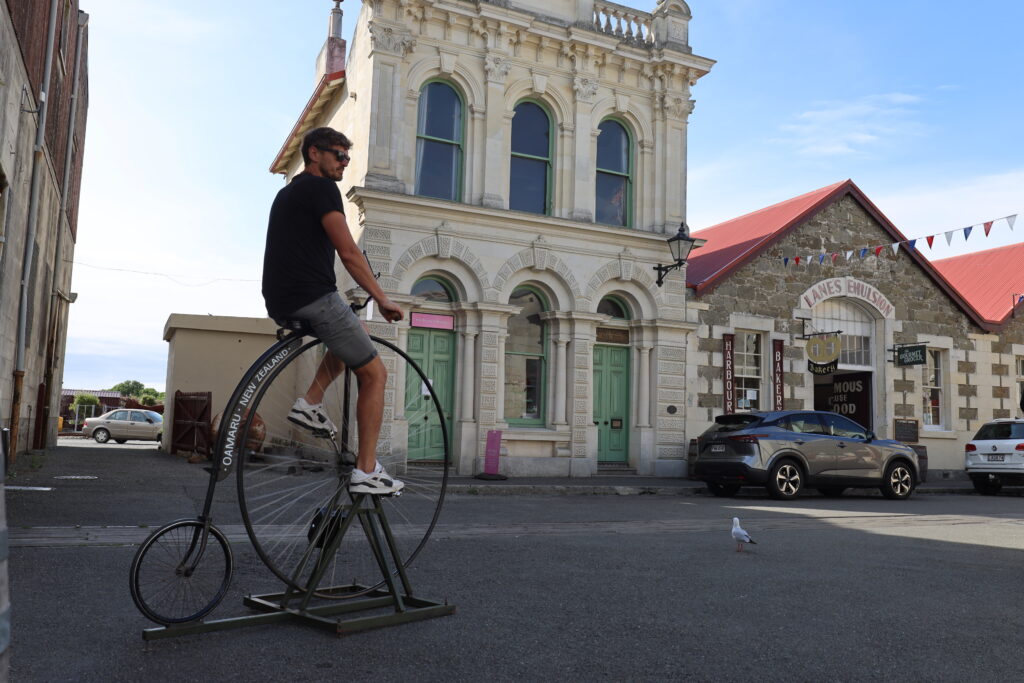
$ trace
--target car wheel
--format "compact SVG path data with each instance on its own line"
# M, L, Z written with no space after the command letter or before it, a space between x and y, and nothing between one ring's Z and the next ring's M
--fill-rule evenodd
M94 430L93 436L94 440L98 443L103 444L107 443L110 439L110 435L107 430L102 428Z
M913 470L906 462L898 461L889 465L885 472L880 490L883 496L890 499L905 499L910 496L915 486Z
M115 439L116 443L121 444L122 444L126 443L127 439Z
M845 491L847 487L831 486L829 487L819 487L818 490L823 496L831 498L837 498L841 496Z
M767 484L769 495L773 498L781 500L789 500L796 497L803 487L803 474L800 467L793 460L783 460L776 463L771 469Z
M982 474L978 475L971 475L971 481L976 491L982 495L997 495L1001 490L1002 484L998 477L988 474Z
M736 495L740 487L739 485L714 483L712 482L707 482L707 487L711 494L717 497L732 497Z

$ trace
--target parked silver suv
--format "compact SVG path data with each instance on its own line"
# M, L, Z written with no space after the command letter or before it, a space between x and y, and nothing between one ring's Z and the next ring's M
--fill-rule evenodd
M743 486L765 486L772 497L779 499L793 499L806 487L815 487L825 496L839 496L849 487L877 487L886 498L904 499L910 496L920 479L918 456L911 447L896 441L879 439L872 433L851 420L835 413L822 411L776 411L722 415L698 438L694 477L707 483L710 492L717 496L732 496Z
M993 495L998 493L1004 485L1017 485L1024 484L1024 419L997 419L983 425L971 441L965 445L965 468L976 490L983 495Z

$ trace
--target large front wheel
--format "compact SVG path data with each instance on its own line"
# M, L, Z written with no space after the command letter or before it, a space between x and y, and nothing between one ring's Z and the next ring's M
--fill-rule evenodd
M384 578L372 552L347 485L359 446L356 413L358 389L354 375L344 373L325 387L322 409L335 428L311 432L287 418L297 397L305 395L328 351L314 339L281 356L265 355L263 364L257 363L236 392L235 402L225 411L220 430L239 424L237 432L221 435L218 445L230 438L240 456L237 466L239 500L245 527L259 557L278 578L295 589L304 590L315 572L322 572L318 587L356 586L350 590L317 592L318 597L343 598L363 594L384 584ZM425 546L442 507L450 460L447 417L441 409L441 390L406 354L388 341L372 338L388 373L385 391L384 420L376 450L377 461L406 484L400 496L386 497L383 504L400 565L406 568Z
M803 472L799 466L791 460L782 460L775 464L770 472L767 484L769 495L775 499L788 500L795 498L804 487Z

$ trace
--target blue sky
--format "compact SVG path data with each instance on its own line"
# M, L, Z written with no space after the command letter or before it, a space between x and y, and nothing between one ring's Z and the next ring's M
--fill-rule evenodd
M167 349L162 330L170 313L264 316L259 284L267 209L282 180L267 170L313 90L315 59L324 40L331 3L327 0L203 0L81 0L82 9L90 14L90 101L82 195L72 290L80 294L71 311L63 387L102 389L129 378L164 389ZM924 237L1024 211L1024 144L1021 136L1024 7L1019 3L898 0L847 3L800 0L691 0L690 42L696 53L719 62L692 90L697 103L689 125L689 224L696 230L850 177L908 237ZM978 228L966 243L960 235L930 256L937 258L1024 240L1024 218L1013 232L1001 221L986 239ZM360 5L344 2L346 34L351 33ZM623 2L650 12L654 2Z

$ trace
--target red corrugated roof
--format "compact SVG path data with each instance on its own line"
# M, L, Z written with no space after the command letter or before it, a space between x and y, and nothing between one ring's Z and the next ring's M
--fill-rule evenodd
M845 180L773 205L692 233L693 238L707 239L707 244L693 253L687 263L687 284L699 293L713 286L729 273L758 255L773 240L781 237L816 212L848 185L853 185L852 181Z
M954 286L987 323L1004 324L1014 308L1015 298L1024 293L1024 270L1020 265L1024 260L1024 244L1015 244L993 249L956 256L934 261L932 265Z
M687 286L693 288L697 295L710 291L735 270L755 259L769 246L797 228L829 204L848 194L864 208L885 232L889 233L892 242L902 242L907 239L851 180L845 180L693 233L693 237L707 240L706 245L693 253L687 263ZM999 326L998 319L988 319L962 292L915 249L901 252L914 262L981 328L990 331ZM1006 304L1011 303L1007 295ZM861 247L870 245L850 245Z

